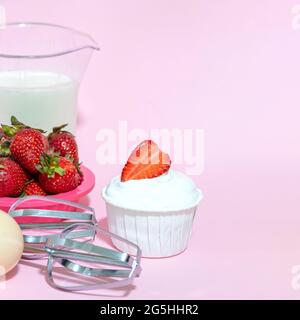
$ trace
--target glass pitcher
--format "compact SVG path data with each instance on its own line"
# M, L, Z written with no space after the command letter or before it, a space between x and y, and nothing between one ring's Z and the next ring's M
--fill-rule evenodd
M45 23L30 23L9 23L0 26L0 123L9 124L11 115L15 116L21 121L31 126L51 132L52 128L63 124L68 124L67 130L76 133L77 97L80 83L89 61L94 50L99 50L98 46L91 36L75 30L57 25Z

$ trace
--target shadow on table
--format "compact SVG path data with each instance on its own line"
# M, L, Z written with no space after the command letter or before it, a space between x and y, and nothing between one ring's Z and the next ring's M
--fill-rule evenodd
M8 281L13 278L18 274L19 270L19 266L18 265L16 266L10 271L5 275L5 281Z
M121 288L107 289L102 289L94 290L94 292L80 291L73 291L69 293L89 296L99 296L111 298L124 298L129 295L131 291L135 289L135 285L130 285ZM96 284L90 280L83 276L78 274L75 275L67 271L64 267L54 267L53 272L59 274L55 276L55 279L59 281L60 280L73 275L72 281L72 285L76 285ZM38 263L42 260L37 261L21 260L20 264L31 267L38 270L38 273L45 276L46 270L46 261L44 258L45 262L45 266ZM111 294L95 292L99 290L106 290L104 291L110 290Z
M127 285L129 286L119 288L109 289L99 289L92 292L84 291L73 291L69 293L90 296L99 296L111 298L124 298L128 296L131 291L135 289L135 285ZM95 282L91 279L77 273L76 274L68 271L65 267L59 266L61 267L53 267L53 273L55 276L56 281L62 281L69 278L70 283L67 284L73 286L78 285L95 284ZM20 264L36 269L39 273L45 277L46 269L46 258L41 265L41 260L26 260L24 259L20 261ZM108 230L107 218L106 217L99 220L98 223L99 227L105 230ZM110 237L101 234L101 241L105 242L110 247L114 247ZM90 200L89 196L84 196L80 201L80 203L89 206L90 204ZM18 267L17 267L8 274L8 280L13 277L18 273ZM99 290L108 291L112 294L104 293L99 293ZM70 280L70 276L73 278Z

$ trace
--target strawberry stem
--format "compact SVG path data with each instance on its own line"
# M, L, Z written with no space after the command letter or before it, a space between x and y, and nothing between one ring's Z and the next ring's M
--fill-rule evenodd
M54 177L56 173L60 175L60 176L64 176L65 174L65 169L61 168L59 165L60 156L59 156L55 153L51 154L43 154L40 159L40 164L36 165L36 168L40 173L45 174L50 178Z
M25 124L20 122L15 116L11 116L11 125L16 126L18 126L27 127Z
M62 125L57 127L53 127L52 132L48 135L48 139L50 139L56 134L62 132L62 128L63 129L68 126L68 124L64 124Z
M51 133L55 133L59 132L64 128L68 126L68 124L63 124L63 125L56 127L53 128L53 132Z
M31 127L19 121L15 116L11 116L11 125L15 127L18 130L26 128L31 128ZM33 128L34 129L42 133L46 133L47 132L41 129Z

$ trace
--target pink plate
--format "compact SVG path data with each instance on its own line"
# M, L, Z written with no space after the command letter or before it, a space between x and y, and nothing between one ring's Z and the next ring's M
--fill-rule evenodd
M95 185L95 176L92 171L85 167L81 165L81 169L84 178L82 184L72 191L51 196L46 197L52 197L70 201L75 202L79 202L81 198L85 196L90 193L93 189ZM57 210L68 211L73 210L68 206L67 206L50 202L38 201L39 200L33 201L28 202L23 205L21 204L19 208L35 208L51 210ZM0 209L8 213L10 206L19 198L4 197L0 198ZM50 217L49 219L45 218L41 219L42 218L28 218L26 222L41 222L54 221ZM24 220L21 217L16 220L20 223Z

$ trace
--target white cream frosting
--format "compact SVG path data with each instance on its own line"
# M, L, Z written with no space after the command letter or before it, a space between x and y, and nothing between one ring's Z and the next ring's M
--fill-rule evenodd
M174 211L186 209L197 205L202 198L202 193L191 179L184 174L177 171L169 170L169 172L156 178L149 179L131 180L124 182L120 182L120 176L115 177L104 189L102 194L106 201L116 206L133 210L152 211Z

